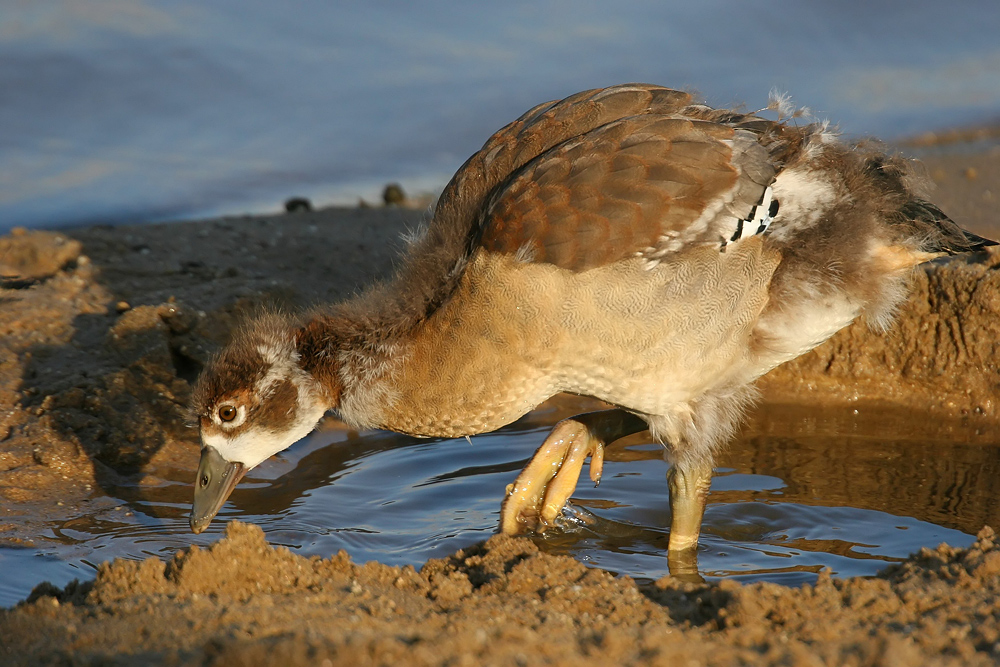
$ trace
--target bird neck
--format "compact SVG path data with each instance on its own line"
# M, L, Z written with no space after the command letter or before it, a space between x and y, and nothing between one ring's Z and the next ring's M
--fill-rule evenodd
M471 261L464 280L435 308L413 309L413 301L400 304L394 285L314 315L298 331L296 346L302 367L318 380L340 417L354 427L378 427L421 436L452 437L493 430L514 420L552 393L548 375L541 370L550 360L549 350L536 351L534 342L553 327L544 314L556 310L556 304L518 310L518 302L536 284L535 272L552 273L547 267L525 272L500 271L491 264L502 263L507 270L513 258L480 254ZM489 282L499 275L509 276L509 289L500 290L506 297L498 301ZM561 289L556 289L545 299L557 300ZM504 313L516 313L517 322L510 322Z
M333 306L324 307L310 312L295 332L295 344L301 367L316 379L322 388L329 407L336 410L345 421L355 427L379 427L385 424L384 411L394 403L392 379L396 371L404 361L402 352L413 335L414 329L433 311L435 292L429 287L418 285L402 275L392 282L372 288L360 296Z

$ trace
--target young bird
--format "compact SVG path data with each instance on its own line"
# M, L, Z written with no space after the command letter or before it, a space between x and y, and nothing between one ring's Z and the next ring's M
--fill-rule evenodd
M977 250L994 243L962 230L933 205L914 194L907 162L869 147L842 144L821 124L799 125L696 104L687 93L650 85L626 84L540 104L495 134L461 167L442 194L425 234L411 243L396 278L354 299L293 317L264 316L241 327L203 372L193 394L203 445L190 523L195 533L204 530L245 472L309 433L328 409L355 428L384 428L418 436L451 438L486 432L512 422L558 391L592 396L618 407L561 421L507 491L501 513L501 531L543 530L557 519L590 456L590 478L600 480L605 444L645 428L665 449L672 516L669 548L672 555L696 548L715 453L732 435L742 412L754 398L753 380L821 343L859 316L884 329L905 293L905 279L913 266L942 255Z

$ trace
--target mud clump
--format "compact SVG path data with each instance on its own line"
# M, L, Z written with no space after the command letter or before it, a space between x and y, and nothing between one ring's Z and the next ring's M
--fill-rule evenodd
M920 267L911 278L911 296L902 306L889 331L881 332L858 322L841 331L823 345L772 371L760 384L766 396L772 400L801 403L820 402L825 404L877 400L928 411L938 417L979 419L985 423L1000 420L998 396L1000 369L996 363L1000 346L1000 253L993 251Z
M81 253L81 243L62 234L54 232L38 231L29 232L22 228L15 228L9 235L0 239L0 276L10 280L21 281L14 283L20 287L51 277L65 267L77 261Z
M259 527L232 522L224 539L207 549L184 549L166 564L158 559L104 563L92 584L71 584L63 589L41 584L18 608L0 611L0 656L6 664L144 664L155 663L232 665L523 664L584 665L626 664L775 665L797 664L994 665L1000 652L1000 557L992 529L983 529L972 548L927 550L871 579L834 580L822 574L815 585L796 589L766 583L743 586L731 581L708 584L684 583L668 578L644 585L587 567L567 557L543 554L529 540L497 536L416 570L371 563L357 566L342 552L328 559L304 558L268 545Z

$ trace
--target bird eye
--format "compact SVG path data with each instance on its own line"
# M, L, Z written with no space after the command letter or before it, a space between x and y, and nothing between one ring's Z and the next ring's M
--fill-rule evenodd
M237 415L237 409L231 405L223 405L218 410L219 419L225 422L233 421Z

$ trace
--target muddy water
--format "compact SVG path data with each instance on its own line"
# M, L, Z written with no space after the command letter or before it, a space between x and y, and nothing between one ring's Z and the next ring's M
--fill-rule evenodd
M42 580L63 584L74 578L89 579L100 562L115 557L167 557L190 543L207 544L218 540L226 520L236 518L262 525L270 542L307 555L327 555L346 548L358 563L374 559L390 564L421 564L488 537L496 528L501 494L556 420L588 406L576 398L549 404L501 432L463 440L420 440L384 432L356 433L335 426L318 432L249 474L206 534L193 536L186 525L191 491L188 471L167 472L159 485L117 489L118 498L95 498L92 514L51 527L34 548L0 550L0 606L12 606ZM813 581L820 568L828 567L838 576L869 575L926 545L967 546L983 523L999 524L1000 493L992 482L1000 473L1000 449L987 434L955 424L931 424L919 414L872 408L824 410L764 406L751 418L739 440L720 458L706 515L699 557L700 572L708 578L730 577L745 581L766 580L794 586ZM536 539L545 551L570 554L585 563L645 580L667 574L668 511L665 479L667 465L646 435L640 434L609 447L602 485L580 484L564 528Z

